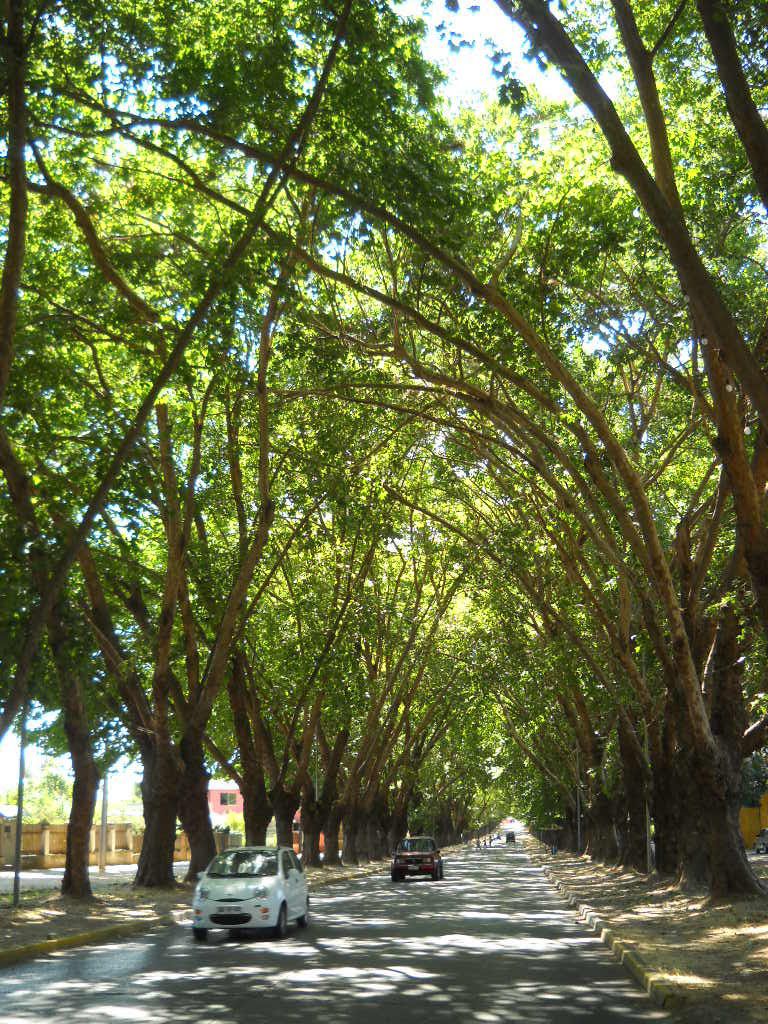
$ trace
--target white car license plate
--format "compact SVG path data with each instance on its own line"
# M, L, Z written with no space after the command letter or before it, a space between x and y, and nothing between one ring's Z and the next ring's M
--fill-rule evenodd
M417 873L419 869L418 865L408 865L408 869L407 867L408 872L413 873Z

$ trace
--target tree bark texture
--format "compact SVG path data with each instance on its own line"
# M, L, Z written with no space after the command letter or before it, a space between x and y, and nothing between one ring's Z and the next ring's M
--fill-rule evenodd
M277 835L277 845L292 848L293 844L293 823L296 812L300 804L300 797L297 791L291 790L279 786L273 788L270 792L270 799L275 819Z
M340 844L340 831L344 810L340 804L336 803L329 810L325 819L323 829L325 841L324 863L325 867L341 865Z
M407 805L400 805L397 801L395 807L390 819L387 834L387 840L388 852L391 854L399 842L407 835L408 829L408 820Z
M679 881L684 888L695 890L706 889L714 898L728 894L765 895L766 890L756 877L747 859L739 823L743 742L747 719L742 683L743 660L739 657L739 619L732 609L726 607L721 613L711 658L712 666L706 677L706 700L716 747L714 756L706 757L682 736L676 756L676 769L679 782L678 804L681 816L679 834Z
M314 798L314 794L306 794L302 800L301 807L302 853L302 862L304 866L311 866L320 867L323 863L320 857L320 835L323 821L323 817L320 806Z
M90 836L100 775L94 759L90 732L81 697L78 691L73 700L65 702L64 713L64 722L74 775L73 791L67 830L65 867L61 890L62 894L79 899L88 899L92 897L89 871L90 849ZM73 680L72 687L79 691L79 686Z
M343 835L342 860L345 865L356 865L360 863L360 829L362 824L359 810L355 807L346 809L343 819Z
M264 766L256 744L248 713L245 661L242 652L238 650L234 654L232 671L227 682L240 758L241 772L239 783L243 799L243 809L246 843L256 845L265 845L268 826L273 814L265 782Z
M141 787L145 822L145 831L134 885L159 888L176 886L173 866L180 777L180 769L175 752L168 744L157 748L154 744L148 744L142 752L144 771Z
M179 783L179 818L190 845L190 860L186 880L195 880L200 872L206 869L216 851L215 841L210 816L208 801L208 786L209 776L204 763L202 735L189 732L182 737L180 751L183 767Z
M250 771L243 774L241 789L243 800L243 810L245 826L245 838L247 844L262 845L266 843L267 830L273 814L265 784L263 770L255 774Z
M615 863L618 855L618 850L612 802L608 795L601 791L596 794L586 811L587 831L586 853L594 860L606 863Z
M620 715L618 725L619 750L622 767L623 795L623 812L617 825L619 834L619 862L622 866L643 872L648 870L646 839L645 788L644 781L645 769L640 748L632 724L624 715Z
M697 6L715 61L729 114L747 155L762 200L768 212L768 128L753 97L739 56L735 37L729 21L725 5L719 0L697 0Z

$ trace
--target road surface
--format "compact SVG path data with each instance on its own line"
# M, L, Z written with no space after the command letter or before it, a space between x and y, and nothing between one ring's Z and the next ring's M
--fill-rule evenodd
M292 929L284 942L263 938L231 941L225 933L212 933L209 945L194 945L188 928L177 926L107 946L61 951L44 958L0 970L0 1003L4 1024L120 1021L150 1024L275 1021L286 1024L454 1024L508 1022L531 1024L609 1024L670 1020L631 981L598 939L583 929L537 868L513 846L465 853L446 862L446 880L391 883L388 877L370 876L320 889L312 898L312 919L308 931Z

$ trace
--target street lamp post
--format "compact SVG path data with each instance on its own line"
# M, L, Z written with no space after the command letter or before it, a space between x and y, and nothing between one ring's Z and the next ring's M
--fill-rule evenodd
M577 834L577 853L581 855L581 812L580 789L580 767L579 750L577 745L576 752L576 812Z
M21 711L20 742L19 769L17 799L17 810L15 844L14 862L13 907L18 907L20 900L20 881L23 823L23 807L25 764L26 722L29 702L25 702Z
M106 856L107 834L108 812L108 769L105 769L102 784L101 824L100 829L99 863L98 867L99 873L105 873L106 869Z
M647 873L650 876L653 870L653 856L651 834L651 821L650 806L648 796L648 785L646 780L645 793L645 815L646 849ZM649 747L648 726L646 721L644 721L644 742L646 762L650 764L649 755Z

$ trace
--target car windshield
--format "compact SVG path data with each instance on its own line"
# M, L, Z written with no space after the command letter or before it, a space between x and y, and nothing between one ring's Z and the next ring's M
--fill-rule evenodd
M220 854L213 859L206 874L210 877L260 877L277 875L278 868L277 851L257 851L231 850Z
M403 839L398 847L398 851L407 853L414 852L433 852L435 848L434 841L429 838L419 837Z

